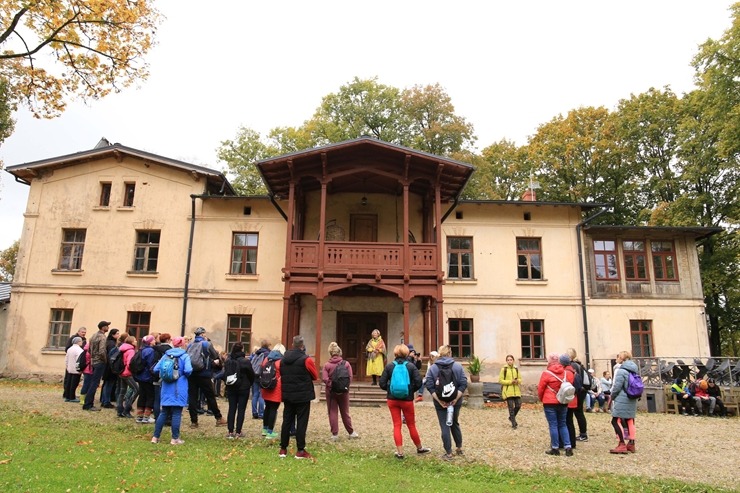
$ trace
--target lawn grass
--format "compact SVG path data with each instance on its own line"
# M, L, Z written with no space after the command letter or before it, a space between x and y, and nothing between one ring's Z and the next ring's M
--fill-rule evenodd
M701 485L688 485L673 481L644 479L595 474L584 475L582 471L561 471L557 474L542 471L522 472L499 470L473 463L448 463L411 456L402 461L386 454L344 448L341 443L310 449L318 457L316 462L278 457L275 443L254 439L231 441L213 437L199 437L188 441L184 446L175 447L168 445L169 429L163 433L163 443L156 445L149 443L151 427L132 427L130 422L110 425L91 424L82 417L77 420L26 412L3 404L0 411L0 487L3 491L58 492L87 491L101 492L114 491L206 491L249 490L257 488L262 492L347 492L410 491L419 488L468 492L517 492L521 491L578 492L630 491L653 492L706 492L723 490Z

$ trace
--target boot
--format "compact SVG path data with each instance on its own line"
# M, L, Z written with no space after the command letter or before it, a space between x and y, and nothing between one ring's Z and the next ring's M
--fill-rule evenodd
M634 440L630 440L628 444L627 442L626 448L630 453L634 453L636 452Z
M377 385L377 377L376 375L372 375L372 380L373 378L372 385Z
M617 447L608 451L612 454L627 454L628 450L626 444L622 441L620 441Z

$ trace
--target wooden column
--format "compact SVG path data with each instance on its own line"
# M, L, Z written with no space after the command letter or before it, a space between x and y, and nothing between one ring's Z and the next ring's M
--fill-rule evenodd
M444 325L443 297L443 293L442 289L444 277L444 273L442 269L442 253L441 208L441 187L439 181L439 175L442 169L442 165L440 163L438 173L438 179L435 185L435 198L434 202L435 220L435 242L437 246L436 251L436 265L438 269L437 281L436 310L437 318L436 323L437 347L443 343Z
M323 347L322 342L322 335L323 313L323 299L317 298L316 329L316 335L315 352L314 356L315 362L317 369L321 370L321 355L322 353L321 348Z

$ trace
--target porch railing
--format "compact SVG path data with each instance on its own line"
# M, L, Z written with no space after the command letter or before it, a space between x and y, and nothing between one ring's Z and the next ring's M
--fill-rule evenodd
M441 268L435 264L436 253L438 248L436 244L418 243L409 245L409 254L408 259L404 259L402 244L393 243L325 242L323 258L324 270L362 270L407 271L412 274L416 272L427 274ZM290 262L289 269L319 269L319 241L311 241L295 240L290 243Z

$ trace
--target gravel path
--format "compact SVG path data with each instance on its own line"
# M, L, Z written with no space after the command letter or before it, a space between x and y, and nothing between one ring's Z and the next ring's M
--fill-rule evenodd
M740 465L740 418L727 419L642 413L637 418L637 453L628 455L612 455L607 451L616 445L609 414L587 413L589 442L579 442L573 458L551 457L544 454L549 444L546 421L539 405L525 404L518 417L519 429L513 430L509 424L504 404L490 404L486 408L478 410L463 408L460 421L463 430L465 457L454 460L482 462L500 468L527 470L575 469L581 471L611 471L615 473L703 482L728 488L738 488ZM63 403L61 396L61 387L0 383L0 404L78 419L81 414L79 404ZM340 446L355 447L390 454L394 451L390 415L386 407L351 407L354 428L360 435L360 440L349 441L340 423ZM416 404L417 425L424 445L432 448L432 459L436 460L442 453L439 429L432 405L426 402ZM325 403L313 404L307 440L309 451L318 441L328 446L331 442ZM212 417L201 417L199 430L191 430L185 425L182 432L186 439L200 435L217 436L225 434L225 428L216 428ZM261 429L261 421L249 420L244 427L248 438L256 437ZM120 423L113 410L103 410L94 417ZM407 452L412 452L413 446L404 427L404 441ZM218 401L224 415L228 405L225 400Z

